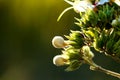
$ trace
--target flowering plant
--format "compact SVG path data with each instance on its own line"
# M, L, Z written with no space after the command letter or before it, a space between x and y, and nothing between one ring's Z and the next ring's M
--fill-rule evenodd
M80 30L76 31L72 31L71 29L71 33L68 36L66 35L67 40L64 40L63 37L59 36L55 36L52 41L53 46L56 48L62 48L62 54L58 55L53 58L53 63L57 66L65 66L63 65L69 66L64 70L69 71L73 71L77 69L83 64L89 64L91 70L100 71L110 75L116 77L120 79L120 74L103 68L95 63L93 60L94 56L94 54L91 49L92 48L101 53L103 53L107 56L111 57L112 58L119 63L120 63L120 1L118 0L99 0L101 1L95 0L77 0L69 1L71 0L66 0L64 1L68 3L73 6L68 8L67 8L62 12L58 18L58 22L59 21L63 14L67 11L71 9L74 9L75 12L79 14L80 14L80 18L75 18L76 20L75 24L77 24L80 28Z

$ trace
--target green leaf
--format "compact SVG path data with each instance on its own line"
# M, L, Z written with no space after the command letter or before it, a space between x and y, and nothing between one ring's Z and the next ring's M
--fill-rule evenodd
M68 35L70 36L64 36L68 39L70 39L67 41L72 42L68 44L78 49L82 47L84 44L84 38L82 37L84 37L82 33L79 31L70 31L72 32Z
M72 62L71 60L70 66L69 66L64 70L68 72L70 71L73 71L79 69L79 68L82 64L83 63L77 60L73 60Z
M73 59L79 60L81 56L80 53L80 49L77 49L72 46L69 47L65 49L65 53L70 57L70 60L75 60Z

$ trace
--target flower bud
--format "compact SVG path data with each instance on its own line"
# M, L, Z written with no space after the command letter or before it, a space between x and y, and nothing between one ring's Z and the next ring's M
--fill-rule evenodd
M56 55L53 59L53 64L55 64L57 66L62 66L68 64L69 60L67 59L70 58L66 55Z
M82 47L83 54L84 56L90 58L88 59L92 59L94 56L94 55L90 50L89 46L83 46L83 49Z
M52 40L52 45L56 48L63 48L67 45L64 40L63 37L59 36L55 36Z
M92 5L91 1L86 1L88 0L84 1L76 0L74 2L67 0L63 0L74 7L73 8L76 13L83 12L87 11L87 9L92 9L96 6Z

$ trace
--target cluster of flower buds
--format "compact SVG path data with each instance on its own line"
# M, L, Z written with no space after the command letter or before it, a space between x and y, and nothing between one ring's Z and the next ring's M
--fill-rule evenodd
M94 55L91 51L89 47L90 46L87 46L84 42L84 37L82 33L79 32L81 31L71 31L70 35L68 36L64 36L69 40L64 40L64 38L60 36L55 36L52 40L52 45L56 48L62 48L63 50L62 49L62 54L58 55L56 55L53 59L53 64L57 66L61 66L68 65L69 67L68 66L67 71L72 71L78 69L78 68L80 65L80 64L84 62L84 61L83 57L87 59L93 60L91 59L95 56Z
M55 64L57 66L62 66L68 64L69 64L69 56L64 54L60 54L62 55L56 55L53 59L53 64ZM56 48L64 48L69 45L67 44L69 43L66 43L63 37L59 36L55 36L52 40L52 45Z

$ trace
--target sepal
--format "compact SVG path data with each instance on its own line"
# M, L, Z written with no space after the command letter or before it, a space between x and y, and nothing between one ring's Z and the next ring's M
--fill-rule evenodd
M70 65L64 70L68 72L70 71L73 71L79 69L82 64L82 62L77 60L72 60L74 61L71 61Z

